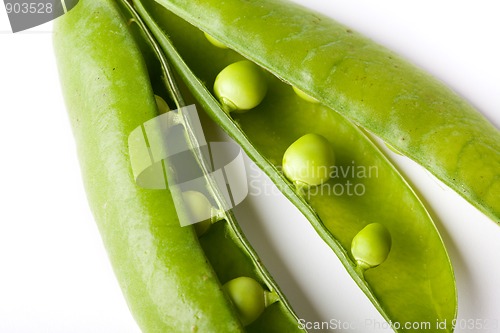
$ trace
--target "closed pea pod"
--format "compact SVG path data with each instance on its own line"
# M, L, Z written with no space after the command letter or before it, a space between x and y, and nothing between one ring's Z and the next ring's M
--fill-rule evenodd
M163 114L169 111L170 111L170 109L168 105L164 99L161 96L155 95L155 99L159 114Z
M267 92L267 83L259 67L249 61L243 60L229 65L220 72L216 78L214 84L214 92L226 111L244 112L257 106L265 96Z
M292 181L299 188L320 185L329 179L332 168L335 164L335 156L330 144L325 138L317 134L311 133L303 136L298 139L288 147L283 156L283 171L286 177Z
M264 290L260 284L252 278L246 277L239 277L229 281L223 286L226 291L235 305L237 309L243 324L247 325L251 323L260 316L266 307L277 300L276 295Z

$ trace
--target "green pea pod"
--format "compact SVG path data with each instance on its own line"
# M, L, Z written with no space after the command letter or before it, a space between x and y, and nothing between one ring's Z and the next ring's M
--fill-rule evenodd
M54 42L62 86L76 143L88 199L115 273L132 313L143 332L304 332L298 326L298 319L242 234L230 211L225 213L226 220L215 223L199 240L192 226L181 228L170 191L143 189L136 184L131 165L128 142L129 134L139 126L158 115L152 84L168 73L156 73L156 78L150 77L144 57L151 59L144 48L145 39L137 41L138 21L133 20L124 3L107 0L82 0L72 11L56 20L54 28ZM242 275L257 281L275 302L267 306L256 320L244 328L229 297L222 289L222 284Z
M225 1L222 7L217 0L157 0L160 4L285 81L290 83L381 138L402 153L423 166L497 223L500 223L500 132L467 102L437 80L410 64L393 53L331 19L288 2L276 0L259 0L253 1L233 0Z
M243 114L228 115L206 87L213 83L218 72L231 63L241 60L242 56L234 52L214 47L205 39L203 32L157 5L143 1L136 1L138 10L191 91L210 116L234 138L280 189L306 216L320 235L337 255L353 279L387 320L400 325L392 327L398 332L406 332L405 323L448 323L447 328L437 327L433 331L452 332L451 324L456 315L457 301L453 271L443 243L429 214L407 183L363 131L341 116L323 105L310 103L297 96L291 87L272 75L267 75L268 94L259 106ZM280 172L282 158L287 148L299 138L308 133L315 133L325 137L333 147L338 173L321 186L311 188L302 196L297 193L295 187ZM389 252L387 258L376 267L362 271L350 254L351 241L360 231L372 222L381 223L390 235L392 244L385 247ZM224 39L231 46L236 45L228 39ZM236 14L240 9L230 7Z

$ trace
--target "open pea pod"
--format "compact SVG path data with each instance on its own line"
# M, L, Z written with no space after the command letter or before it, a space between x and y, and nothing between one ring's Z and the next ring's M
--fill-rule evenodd
M113 268L132 313L143 332L304 332L298 325L298 319L242 234L230 210L223 213L225 219L214 224L198 238L193 226L181 227L172 194L166 189L145 189L136 184L131 158L129 135L136 129L159 115L153 91L170 91L173 97L176 93L169 84L157 89L157 83L171 77L166 67L157 73L159 60L164 61L160 53L154 58L155 45L147 36L133 10L124 2L108 0L82 0L72 11L56 20L54 28L54 43L63 91L77 147L84 182L89 202ZM257 306L267 305L258 318L252 313L252 322L243 322L240 310L229 289L225 292L222 285L238 277L245 277L253 283ZM207 177L207 188L212 185ZM169 167L163 163L164 171Z
M402 153L423 166L497 223L500 223L500 132L468 103L440 82L381 46L329 18L286 1L274 0L260 0L254 1L230 0L221 5L217 0L156 0L162 5L223 43L268 70L279 78L296 86L310 95L381 138Z
M431 218L419 199L398 172L361 129L324 105L310 103L298 97L289 85L272 75L267 73L268 92L263 101L255 108L245 113L228 115L206 86L211 86L220 70L244 57L235 52L214 47L206 39L202 31L152 2L136 1L135 5L176 69L199 103L214 120L237 141L248 154L267 174L278 187L306 216L320 235L337 255L351 276L384 317L393 324L394 331L401 332L411 331L412 323L447 323L446 327L432 327L432 331L452 332L451 324L456 315L457 301L453 270L442 241ZM280 172L283 156L287 148L300 137L309 133L319 134L328 140L336 155L336 172L327 183L319 187L313 187L301 194ZM362 271L351 255L351 242L366 226L373 223L381 224L390 234L392 245L387 259L380 266ZM261 47L270 49L278 46L273 43Z

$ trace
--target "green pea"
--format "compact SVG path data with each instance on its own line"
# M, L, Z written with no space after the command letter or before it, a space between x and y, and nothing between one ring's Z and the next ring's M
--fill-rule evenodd
M322 184L330 178L330 172L335 163L335 156L331 146L327 139L320 135L311 133L303 136L290 145L283 155L283 169L285 176L299 187L303 186L308 187Z
M316 99L307 94L298 88L294 86L292 86L292 87L294 91L299 97L308 102L313 103L318 103L320 102Z
M258 282L251 278L247 277L238 277L228 282L223 286L230 298L236 308L243 325L248 325L257 319L263 312L266 306L266 292Z
M221 103L225 111L229 112L233 111L240 112L244 112L253 108L259 105L266 95L267 91L267 83L261 68L249 61L244 60L229 65L220 72L216 78L214 84L214 93Z
M228 47L224 44L216 39L212 36L205 32L204 33L204 34L207 40L213 45L219 48L223 49L227 49Z
M200 192L196 191L187 191L182 193L183 200L187 207L186 207L193 222L195 222L194 227L197 234L199 236L203 235L210 227L213 219L216 219L215 209L205 195Z
M358 232L352 241L351 248L351 252L359 267L364 270L365 269L376 267L384 262L388 256L391 249L391 236L386 227L379 223L371 223Z
M157 95L154 95L159 114L163 114L171 110L170 109L170 108L166 102L163 98Z

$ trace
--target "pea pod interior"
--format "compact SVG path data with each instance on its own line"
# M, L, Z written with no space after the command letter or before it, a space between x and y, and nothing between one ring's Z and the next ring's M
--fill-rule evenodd
M295 94L290 86L272 75L268 75L268 94L259 106L247 113L228 116L220 107L206 87L211 87L218 72L229 64L242 59L242 56L232 51L214 47L205 38L203 32L162 8L149 4L141 12L195 97L211 117L223 127L305 215L338 256L347 270L385 318L394 322L433 322L446 320L450 324L456 315L457 301L453 270L442 241L430 216L418 198L401 176L361 129L323 105L306 102ZM294 193L294 188L279 172L283 155L288 146L306 133L317 133L328 139L335 151L337 162L337 173L323 186L310 189L305 199ZM354 236L368 224L373 222L381 223L386 227L392 237L392 246L387 260L377 267L367 270L364 275L359 273L349 253L349 247ZM453 330L450 325L441 331L449 332ZM408 330L401 328L394 330L403 332Z
M170 193L166 190L140 189L133 176L128 148L128 137L133 130L158 115L152 85L164 73L158 72L149 77L145 56L151 65L151 53L148 43L133 38L139 36L136 24L129 24L131 16L120 3L112 0L82 0L73 10L56 21L54 41L63 91L76 143L88 199L112 265L133 315L144 332L261 332L265 330L271 332L302 332L297 323L297 318L274 282L260 262L237 226L230 212L226 215L229 221L219 221L198 240L193 227L181 227ZM221 285L230 279L244 275L253 278L268 290L276 293L280 300L268 307L258 319L247 327L243 327L228 297L221 289ZM152 64L151 68L158 69L157 64Z
M157 0L164 6L276 75L299 88L375 134L404 154L423 166L496 222L500 224L500 132L466 101L440 82L395 54L329 18L282 0L265 0L251 1L233 0L225 1L222 7L217 0Z

